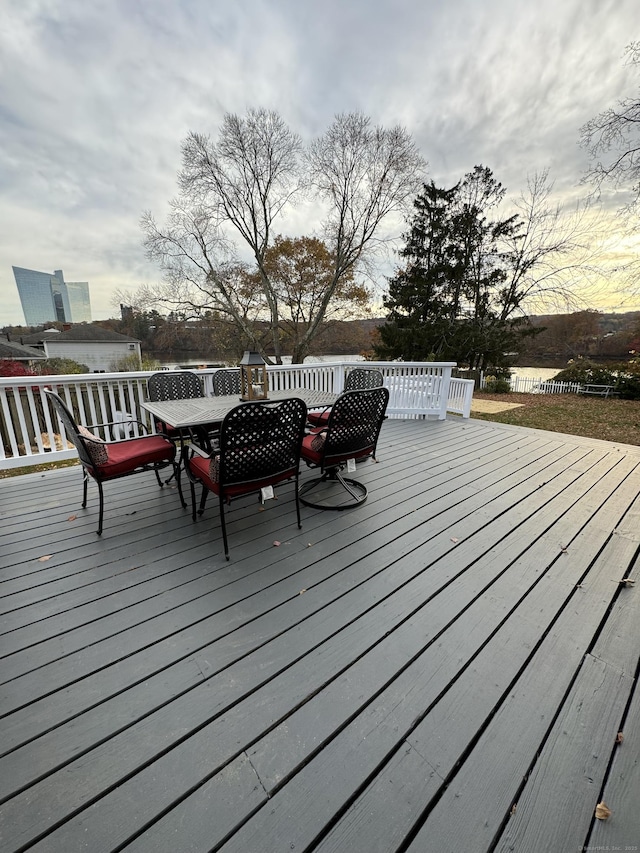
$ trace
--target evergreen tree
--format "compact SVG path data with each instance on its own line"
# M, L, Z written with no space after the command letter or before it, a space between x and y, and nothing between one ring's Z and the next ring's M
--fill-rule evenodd
M488 168L477 166L463 180L451 189L440 189L431 181L414 202L415 211L405 245L399 254L407 263L390 281L389 293L384 303L388 311L387 322L380 330L381 343L376 347L377 357L410 360L433 359L456 362L479 368L504 365L507 353L515 349L521 336L530 332L522 321L509 319L504 303L511 255L501 249L503 241L516 235L519 227L518 216L491 220L491 213L503 200L504 190Z

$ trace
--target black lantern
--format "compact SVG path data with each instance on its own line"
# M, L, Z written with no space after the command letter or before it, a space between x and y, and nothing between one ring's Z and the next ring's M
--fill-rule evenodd
M259 352L251 351L245 351L242 359L239 364L240 369L241 387L241 398L244 401L257 400L267 400L268 384L266 365Z

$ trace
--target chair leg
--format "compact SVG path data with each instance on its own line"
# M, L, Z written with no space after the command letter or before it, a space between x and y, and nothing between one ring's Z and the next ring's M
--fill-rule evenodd
M182 466L188 467L188 452L186 447L183 443L177 458L173 463L173 474L164 482L169 483L173 476L175 479L182 508L185 509L187 505L183 494L181 482L181 474Z
M200 501L198 512L199 515L202 515L204 511L208 495L208 489L203 485L203 490Z
M88 478L88 475L85 469L83 469L83 493L82 508L86 508L87 504Z
M103 488L101 481L97 479L97 483L99 491L99 523L97 533L98 536L102 535L103 525L104 501Z
M187 504L184 498L181 482L181 473L179 467L175 473L175 474L178 491L181 504L183 508L187 508Z
M195 482L192 480L190 480L191 505L192 511L192 519L195 523L196 519L196 503L195 486Z
M299 473L297 473L295 479L295 498L297 518L298 529L302 529L300 510L299 485Z
M223 537L223 542L226 560L229 561L229 553L227 536L226 527L224 507L224 501L221 493L219 497L220 516L220 520Z

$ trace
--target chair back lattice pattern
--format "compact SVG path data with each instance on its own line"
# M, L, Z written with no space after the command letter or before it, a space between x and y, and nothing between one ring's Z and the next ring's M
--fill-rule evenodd
M245 484L283 475L287 472L295 473L299 464L300 451L308 407L302 400L292 398L275 403L264 401L248 402L240 405L227 414L220 428L220 481L223 486Z
M196 373L189 371L161 371L150 376L147 383L149 400L154 402L204 397L204 392L202 382Z
M94 463L83 438L79 432L78 426L72 414L63 401L55 392L45 389L46 396L52 404L64 428L68 440L72 441L76 448L82 465L90 469L94 469Z
M215 396L233 395L241 393L241 382L240 369L218 369L212 378L213 392Z
M383 386L383 375L381 371L377 369L354 368L348 372L345 382L345 391L375 388Z
M370 389L347 391L340 395L331 408L323 451L323 467L325 468L338 461L351 457L374 455L382 423L384 419L390 393L384 386Z

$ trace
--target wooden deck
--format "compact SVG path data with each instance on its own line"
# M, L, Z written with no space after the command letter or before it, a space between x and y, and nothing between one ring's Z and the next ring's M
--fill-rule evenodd
M386 421L379 446L379 461L358 465L358 476L371 488L368 503L344 514L302 509L303 530L297 531L290 487L260 512L254 498L235 502L229 514L231 561L224 562L215 500L195 526L171 487L159 490L151 473L106 485L105 534L97 538L97 490L91 486L88 510L80 509L81 479L78 468L0 480L1 671L0 849L68 853L124 850L149 853L222 850L237 853L360 851L561 853L582 849L637 850L640 843L640 693L636 687L640 654L640 586L620 584L638 577L640 449L472 421ZM600 799L613 811L607 822L593 820Z

